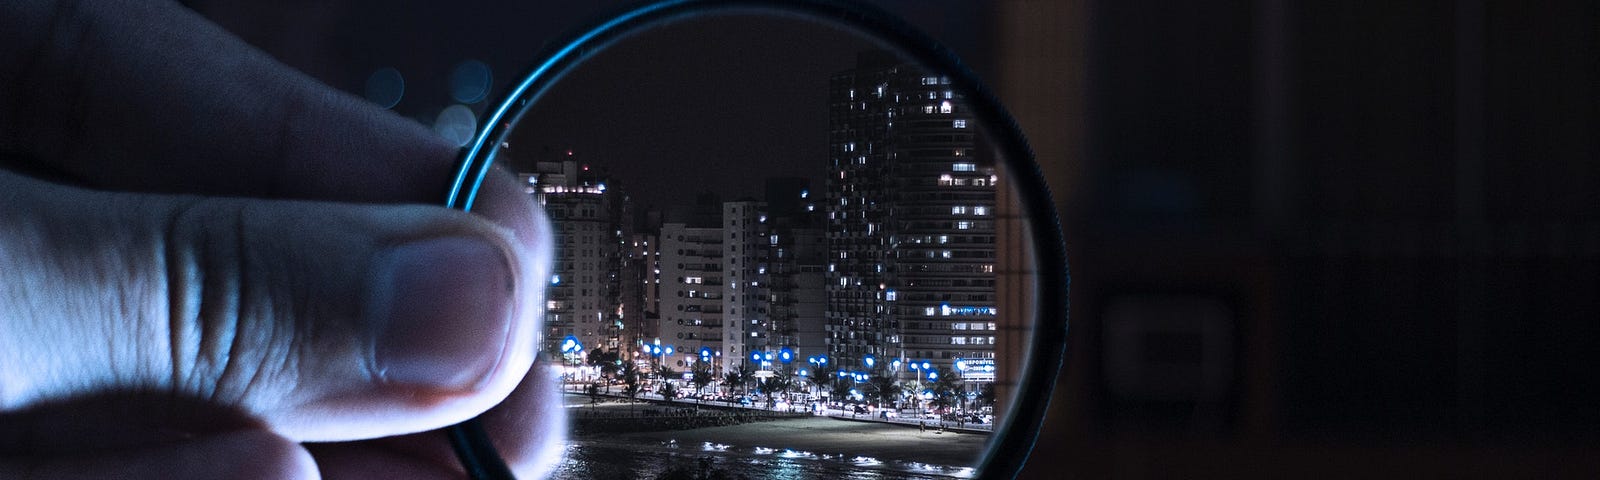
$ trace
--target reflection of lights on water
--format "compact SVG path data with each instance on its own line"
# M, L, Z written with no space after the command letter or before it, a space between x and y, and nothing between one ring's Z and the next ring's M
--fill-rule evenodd
M373 72L366 81L364 95L366 99L386 109L394 107L403 97L405 86L404 79L398 70L386 67Z
M715 444L708 441L703 443L702 448L703 451L726 451L730 446L726 444Z
M457 104L445 108L438 115L434 123L434 130L448 140L459 146L463 146L472 139L475 131L476 121L475 114L466 106Z
M852 459L852 461L858 464L863 465L877 465L882 463L882 462L872 457L861 456L857 456Z
M779 455L785 458L813 458L816 456L810 452L791 450L793 449L786 449Z
M764 447L755 447L754 452L761 455L771 454L775 449Z

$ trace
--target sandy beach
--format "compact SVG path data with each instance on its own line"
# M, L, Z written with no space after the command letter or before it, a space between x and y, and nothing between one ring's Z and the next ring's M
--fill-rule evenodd
M806 417L681 430L578 434L570 439L566 458L553 477L560 479L597 478L656 478L671 465L690 465L712 458L716 468L735 474L728 478L866 478L888 480L909 479L971 478L975 472L970 467L981 459L991 435L979 433L938 432L936 427L921 432L918 427L823 417ZM588 398L570 394L566 399L570 414L608 416L641 414L644 409L672 408L661 405L610 400L591 405ZM693 407L693 403L680 403L674 407Z
M915 427L820 417L759 422L740 425L683 430L585 435L588 439L609 442L662 445L675 444L683 448L703 449L708 443L715 451L748 451L754 449L792 450L822 456L853 458L859 456L888 460L929 463L948 466L967 466L975 464L982 455L990 436L986 434L947 432L940 433L936 427L923 431ZM612 403L602 408L627 408Z

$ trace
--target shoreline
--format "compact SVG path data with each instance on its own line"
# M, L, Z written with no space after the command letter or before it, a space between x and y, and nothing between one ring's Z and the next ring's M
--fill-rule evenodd
M653 445L679 449L684 452L703 452L719 456L739 452L780 452L788 455L823 459L863 457L871 461L919 463L958 468L975 466L985 453L990 434L925 431L909 426L823 417L807 417L682 430L574 435L572 441L613 444Z

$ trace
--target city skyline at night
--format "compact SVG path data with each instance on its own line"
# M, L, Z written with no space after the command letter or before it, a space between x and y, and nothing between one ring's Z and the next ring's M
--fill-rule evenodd
M715 165L654 181L682 186L669 202L639 199L632 194L645 181L624 179L624 168L566 147L521 145L507 150L525 183L554 219L558 252L546 310L543 348L550 352L574 353L573 348L642 354L681 370L706 362L719 372L740 368L805 370L797 362L833 358L833 367L848 372L919 376L906 363L944 370L959 369L976 381L992 381L995 350L994 256L995 170L964 102L944 76L926 73L885 53L871 50L857 54L852 68L830 72L827 87L827 153L807 162L812 175L745 178L743 184L762 186L758 195L716 191Z

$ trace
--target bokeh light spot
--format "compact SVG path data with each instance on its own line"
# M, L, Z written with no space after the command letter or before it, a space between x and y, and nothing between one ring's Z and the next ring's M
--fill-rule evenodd
M476 118L474 113L466 106L458 104L447 107L440 112L436 118L433 127L435 131L458 146L464 146L471 140L475 132Z
M392 108L399 103L405 92L405 83L403 77L399 71L393 68L387 67L375 71L369 75L365 85L365 98L383 108Z
M457 65L452 71L449 81L452 98L456 101L465 104L477 103L485 99L489 91L492 81L492 73L489 67L482 62L475 60L467 60Z

